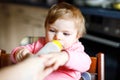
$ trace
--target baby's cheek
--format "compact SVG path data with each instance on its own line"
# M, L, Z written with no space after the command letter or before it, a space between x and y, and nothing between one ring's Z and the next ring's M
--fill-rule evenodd
M63 44L65 45L63 46L65 49L70 47L72 45L65 43L67 44Z

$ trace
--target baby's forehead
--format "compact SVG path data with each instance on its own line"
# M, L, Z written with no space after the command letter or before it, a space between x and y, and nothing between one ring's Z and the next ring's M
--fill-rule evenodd
M74 21L71 19L58 19L52 24L50 25L55 25L62 26L60 25L64 26L65 25L69 26L73 25L71 26L75 25Z
M57 30L57 29L67 31L71 31L75 29L76 29L76 27L73 21L69 20L60 19L60 20L55 21L54 23L49 25L49 27Z

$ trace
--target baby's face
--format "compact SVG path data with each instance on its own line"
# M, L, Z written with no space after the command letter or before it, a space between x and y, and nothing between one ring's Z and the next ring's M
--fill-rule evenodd
M77 33L78 31L76 27L75 26L74 22L71 20L59 19L55 21L56 22L48 26L48 28L46 28L46 38L47 42L50 41L54 40L58 40L62 43L64 48L68 48L69 47L78 40Z

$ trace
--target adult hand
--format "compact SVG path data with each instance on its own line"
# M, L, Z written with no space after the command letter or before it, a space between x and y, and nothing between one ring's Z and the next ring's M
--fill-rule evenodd
M64 65L68 60L69 58L68 54L64 51L62 52L53 52L48 54L44 54L40 56L43 58L48 58L49 59L46 64L46 65L50 65L51 68L52 66L54 70L58 69L59 67Z
M24 69L26 69L24 73L26 74L30 74L31 76L28 77L32 79L28 79L30 80L42 80L48 75L55 70L51 67L50 66L54 63L49 64L45 64L48 62L48 58L38 57L31 57L27 59L24 61L20 63L23 64Z
M0 70L0 80L42 80L54 70L52 67L48 67L52 65L52 63L48 65L47 63L47 65L45 64L48 60L48 58L44 58L40 57L42 58L38 57L28 57L28 58L14 65L10 66L7 67Z

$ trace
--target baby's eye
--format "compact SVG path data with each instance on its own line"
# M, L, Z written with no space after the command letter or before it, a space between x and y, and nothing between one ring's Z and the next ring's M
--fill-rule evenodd
M55 32L56 31L52 29L48 30L51 32Z
M66 36L69 36L71 34L67 33L62 33Z

